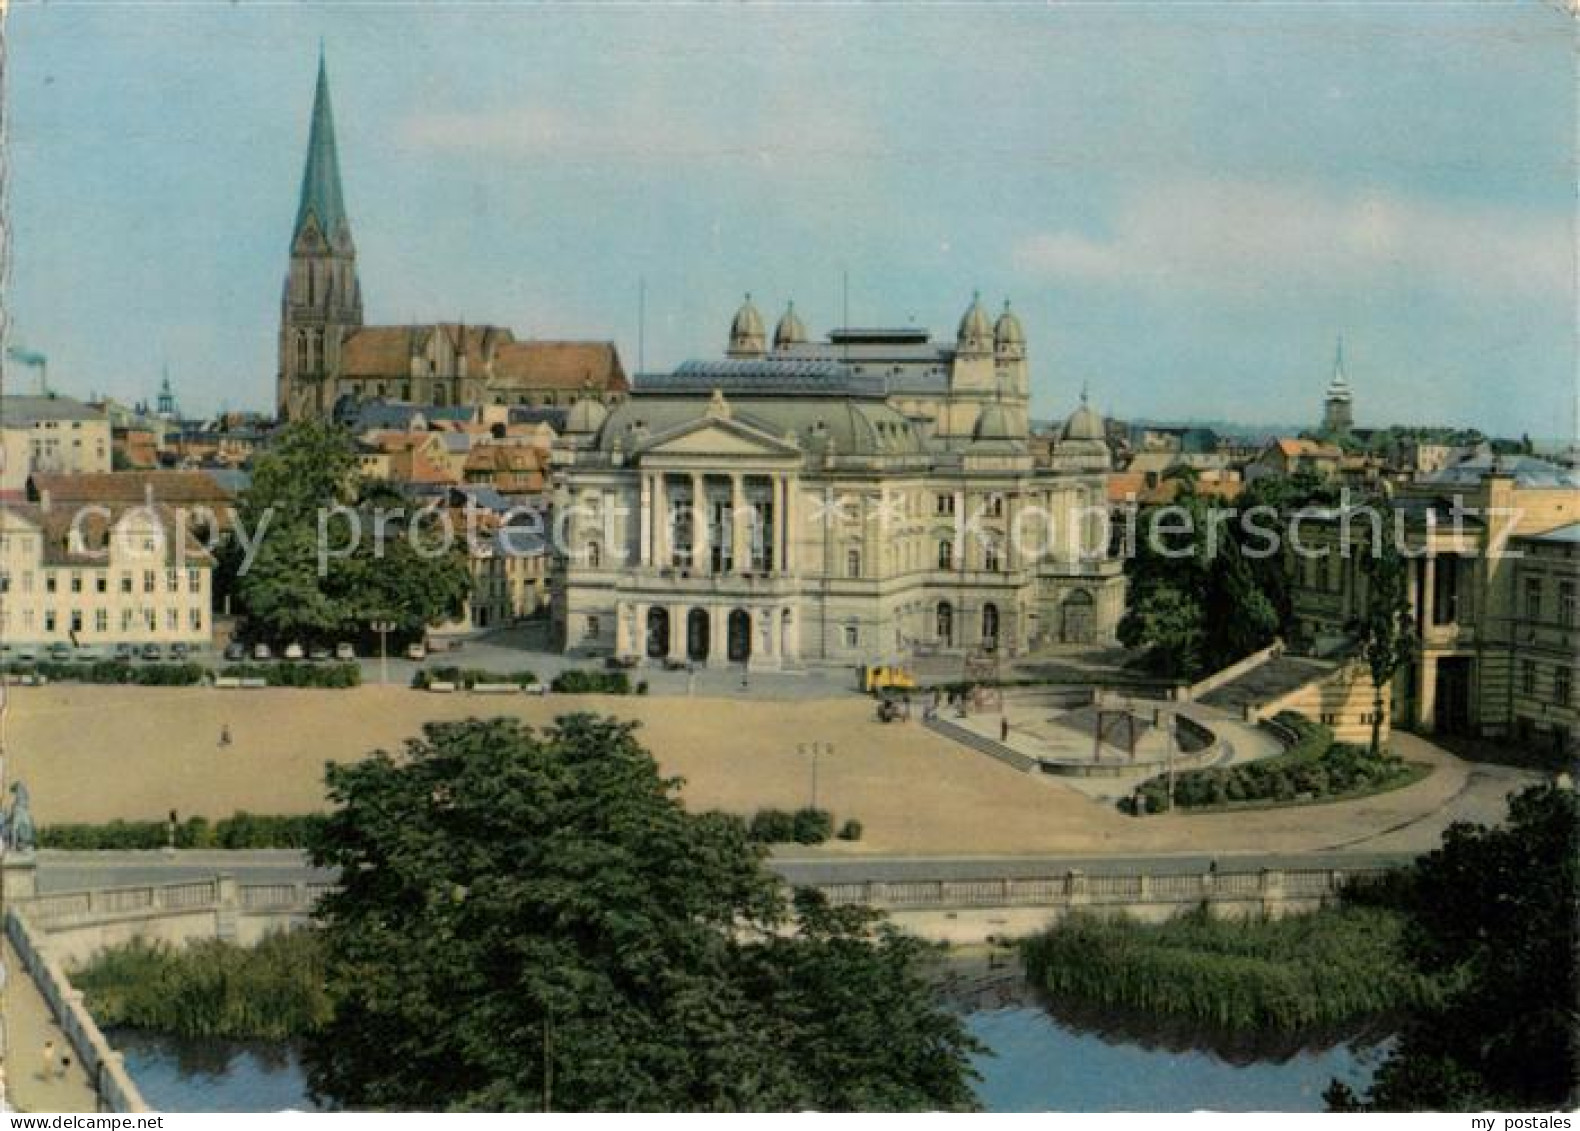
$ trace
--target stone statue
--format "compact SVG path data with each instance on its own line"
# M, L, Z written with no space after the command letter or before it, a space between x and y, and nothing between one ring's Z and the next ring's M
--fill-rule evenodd
M20 853L31 853L36 847L36 831L30 811L30 795L25 784L19 781L11 786L10 791L13 799L8 819L6 823L8 834L8 845L14 851Z

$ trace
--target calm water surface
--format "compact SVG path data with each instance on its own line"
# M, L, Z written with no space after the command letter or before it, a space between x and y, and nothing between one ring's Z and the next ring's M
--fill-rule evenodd
M1070 1112L1223 1110L1321 1111L1323 1091L1334 1077L1364 1091L1381 1053L1376 1037L1358 1041L1353 1033L1306 1034L1277 1041L1233 1039L1191 1027L1168 1026L1108 1012L1079 1011L1039 1000L1016 974L967 970L944 994L965 1015L970 1032L993 1053L976 1058L979 1098L989 1112L1066 1111ZM172 1111L229 1111L312 1110L300 1064L291 1046L248 1042L190 1041L123 1031L110 1036L152 1107Z

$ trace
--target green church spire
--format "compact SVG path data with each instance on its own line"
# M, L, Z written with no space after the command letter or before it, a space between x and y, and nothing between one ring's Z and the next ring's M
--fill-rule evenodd
M344 206L326 64L321 46L307 157L302 180L299 205L292 238L300 237L310 215L314 217L324 237L337 246L343 243L348 249L351 242L349 222Z

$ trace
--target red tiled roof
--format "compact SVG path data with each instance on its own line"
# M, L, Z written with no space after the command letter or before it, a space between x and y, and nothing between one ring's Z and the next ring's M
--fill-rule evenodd
M149 502L169 504L231 504L233 494L204 470L177 471L129 471L81 474L36 474L29 480L29 497L38 500L47 499L53 504L85 504L90 503L140 505Z

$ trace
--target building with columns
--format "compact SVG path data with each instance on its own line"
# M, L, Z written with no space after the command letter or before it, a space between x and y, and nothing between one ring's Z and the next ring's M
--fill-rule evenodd
M1100 418L1083 404L1066 426L1053 460L1034 458L1027 436L1023 335L1013 314L1002 315L995 329L974 301L954 346L932 344L925 331L836 330L823 347L811 348L792 308L780 322L773 351L767 349L761 320L749 301L734 318L726 360L686 363L671 373L639 376L628 400L612 408L582 401L567 420L568 460L556 506L555 620L565 650L661 661L767 668L985 651L1017 656L1043 644L1110 642L1124 606L1123 569L1108 551L1105 480L1109 464ZM1013 344L1014 365L998 366L994 355Z
M1411 657L1393 688L1392 713L1398 724L1430 732L1541 740L1572 749L1577 721L1573 687L1580 636L1576 597L1580 590L1580 473L1527 456L1475 456L1400 486L1385 512L1392 528L1383 533L1397 539L1406 560L1415 637ZM1344 512L1334 512L1304 526L1300 543L1311 552L1289 554L1297 646L1321 654L1343 653L1354 636L1368 597L1362 559L1374 533L1352 510L1346 538Z

